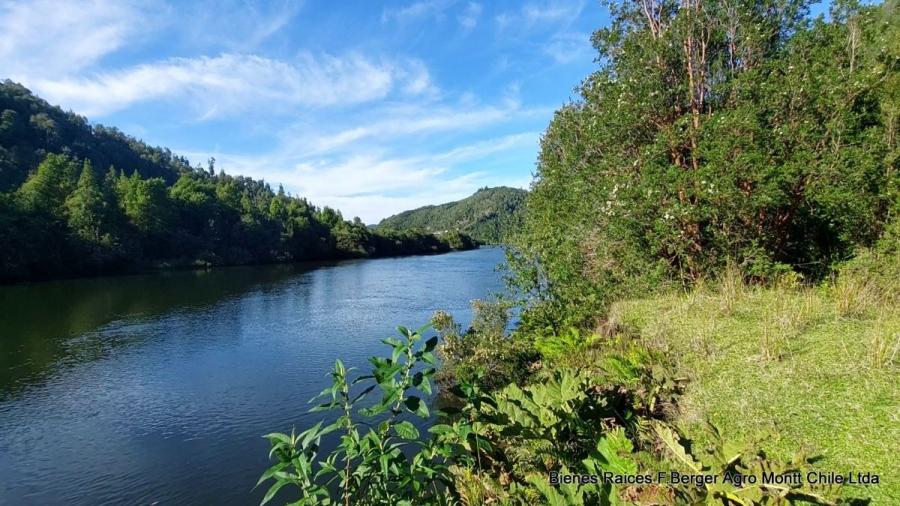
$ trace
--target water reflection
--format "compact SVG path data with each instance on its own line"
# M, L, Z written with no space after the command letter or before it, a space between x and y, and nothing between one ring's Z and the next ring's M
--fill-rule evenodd
M395 325L419 326L437 309L451 310L465 325L469 318L469 301L503 289L495 266L504 258L500 250L486 249L437 256L355 261L327 265L250 267L0 287L0 504L147 504L157 501L170 504L258 504L262 490L250 492L266 462L267 445L260 434L307 425L318 417L307 414L307 400L326 386L326 373L338 356L349 366L367 371L366 357L384 351L379 339L393 334Z
M120 277L67 280L0 287L0 343L3 351L0 355L0 400L14 392L17 384L36 381L43 372L63 358L66 365L105 357L111 348L141 342L130 339L142 334L117 335L115 325L105 333L105 339L99 340L92 331L123 318L130 319L149 318L176 309L180 311L198 311L231 297L248 291L269 289L299 274L335 263L301 264L227 268L211 270L179 271Z

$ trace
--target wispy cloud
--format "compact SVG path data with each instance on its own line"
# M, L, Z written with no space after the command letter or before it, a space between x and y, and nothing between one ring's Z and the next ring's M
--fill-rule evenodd
M350 105L383 98L397 89L405 93L419 94L434 90L427 70L421 62L410 60L396 62L370 59L358 54L352 53L340 56L305 54L290 62L243 54L224 54L216 57L176 58L111 72L98 73L84 77L55 79L51 78L34 79L32 84L37 91L52 101L64 103L85 115L102 115L122 109L138 102L176 98L188 99L204 117L222 116L267 106L281 109L292 106L321 107Z
M244 44L249 47L255 48L264 41L284 28L293 17L297 14L303 2L290 1L285 2L281 2L273 12L261 12L257 9L248 5L247 8L250 14L249 21L251 28L249 34L244 40ZM216 9L215 12L221 12L221 9Z
M566 64L578 61L591 61L593 54L591 50L590 37L588 34L581 33L562 32L553 35L543 48L544 53L551 57L559 64Z
M92 66L104 57L123 47L128 39L155 22L148 5L140 6L129 1L109 2L98 0L71 2L48 0L39 0L30 2L0 2L0 68L5 77L19 78L35 74L68 74Z
M391 21L404 22L426 17L440 18L445 15L445 11L455 3L455 0L421 0L399 8L383 8L381 22L387 22Z
M481 4L474 2L468 2L464 10L459 14L458 19L459 23L464 29L469 30L473 29L477 25L483 9Z
M244 0L206 0L189 2L185 0L178 2L178 12L182 18L190 19L193 26L199 26L203 29L189 30L177 30L177 36L184 39L184 43L192 46L224 48L229 52L245 53L254 52L265 42L277 34L284 33L284 29L295 19L305 6L305 2L297 0L269 0L265 2L256 2Z
M283 184L290 192L308 197L317 205L327 205L343 210L346 217L358 216L368 223L376 222L382 218L409 208L435 202L435 199L454 200L469 195L480 186L503 184L525 187L526 179L491 175L489 163L484 162L486 170L463 172L456 170L461 164L474 161L483 161L492 157L523 152L531 153L536 148L539 136L538 132L524 132L465 144L440 152L410 156L385 156L376 150L360 152L352 151L335 158L318 155L311 156L294 145L287 144L270 153L251 156L220 152L209 153L205 152L187 153L190 158L201 160L214 155L218 164L228 172L243 174Z
M495 16L495 20L499 29L504 30L511 27L521 30L551 27L566 27L576 20L583 10L585 5L584 0L558 0L553 2L545 2L539 3L531 2L524 4L521 8L503 12Z
M550 2L542 4L527 3L522 9L522 14L526 21L530 24L540 23L569 22L575 19L580 14L584 7L584 1L579 1L575 2Z
M547 114L545 109L521 109L512 103L501 106L482 106L470 107L430 105L426 107L413 105L388 107L376 110L370 115L373 119L351 127L332 132L321 133L321 129L317 128L318 132L308 131L301 132L291 131L288 134L297 148L309 153L329 153L346 146L356 146L368 139L374 139L383 144L387 141L393 141L406 136L426 137L441 132L458 132L476 129L523 117Z
M398 8L394 7L387 7L383 9L381 19L382 23L395 22L402 24L424 19L441 20L445 19L451 9L457 10L456 18L461 28L465 31L469 31L477 26L484 7L479 3L472 1L461 3L456 0L421 0Z

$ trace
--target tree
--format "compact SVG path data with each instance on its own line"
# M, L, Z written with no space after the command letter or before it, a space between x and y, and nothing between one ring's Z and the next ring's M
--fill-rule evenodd
M171 224L172 205L169 199L165 182L160 178L141 179L136 172L129 178L120 175L117 186L120 204L128 220L142 233L151 236L158 236L167 231Z
M112 241L109 228L110 204L104 198L104 193L93 170L89 161L85 160L76 188L68 197L65 202L67 221L72 232L80 239L88 243L96 245L109 245Z
M528 199L524 233L519 236L513 258L521 289L534 291L568 323L585 323L614 298L669 283L688 284L717 272L726 262L734 261L752 279L765 280L791 269L812 277L825 275L833 262L848 257L856 246L873 244L884 228L897 179L896 130L890 87L898 75L896 24L896 8L860 7L837 1L834 22L807 19L809 1L639 0L610 3L613 22L593 35L601 66L582 83L579 100L558 110L542 139L536 179Z
M63 217L62 208L67 196L74 190L79 175L79 165L72 159L65 155L49 154L38 167L36 172L19 188L17 194L25 209L32 212L41 212L59 218Z
M0 84L0 258L1 280L41 278L138 268L146 264L215 265L382 255L395 251L387 241L380 241L359 220L349 224L336 209L319 210L304 199L290 196L280 186L276 192L263 181L215 172L215 160L210 158L206 167L191 168L187 161L163 148L151 148L113 128L90 124L87 119L51 106L18 84L3 80ZM403 250L408 253L437 251L432 243ZM92 167L109 167L104 177L99 177Z
M285 213L287 210L287 198L283 186L279 184L278 192L275 197L271 201L268 214L269 218L279 220L283 218Z

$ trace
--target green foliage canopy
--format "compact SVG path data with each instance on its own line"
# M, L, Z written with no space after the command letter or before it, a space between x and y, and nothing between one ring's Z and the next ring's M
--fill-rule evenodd
M762 280L789 268L814 277L826 273L833 262L850 256L855 247L875 242L890 219L898 188L897 93L900 41L896 3L863 7L850 2L835 2L831 21L808 19L808 1L721 2L660 0L610 3L612 25L593 34L601 67L583 81L579 99L557 111L542 140L535 183L527 201L524 231L516 239L513 260L520 288L538 294L548 313L575 325L585 323L613 298L671 283L691 283L734 260L748 276Z
M163 149L149 147L114 130L88 124L85 119L53 107L16 84L6 81L0 85L0 281L115 272L156 266L238 264L433 253L476 247L475 242L459 232L440 237L418 231L371 231L358 218L348 222L337 209L318 208L302 198L287 195L281 187L276 193L263 181L215 172L215 161L211 159L207 168L191 168L186 161ZM108 168L101 178L95 168Z

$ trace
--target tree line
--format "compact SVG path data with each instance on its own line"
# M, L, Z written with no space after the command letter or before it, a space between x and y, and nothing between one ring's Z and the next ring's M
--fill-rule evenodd
M833 1L829 19L809 17L809 1L797 0L778 2L641 0L609 3L613 23L592 35L600 65L580 86L578 99L558 110L542 138L536 174L513 261L519 287L535 296L543 310L530 313L544 324L585 324L598 317L610 301L665 286L689 285L705 277L714 277L731 262L750 279L764 282L791 271L813 281L829 274L835 264L851 257L858 248L873 245L896 220L900 185L898 135L900 120L900 25L896 0L869 7L853 1Z
M466 235L455 232L438 236L415 231L372 231L357 218L348 221L336 209L315 206L305 199L289 195L280 186L276 192L265 182L216 171L213 158L206 168L190 166L187 160L161 148L153 148L114 129L88 123L86 119L48 104L20 85L7 81L0 83L0 281L22 280L131 271L155 267L243 264L433 253L476 247L476 243Z

